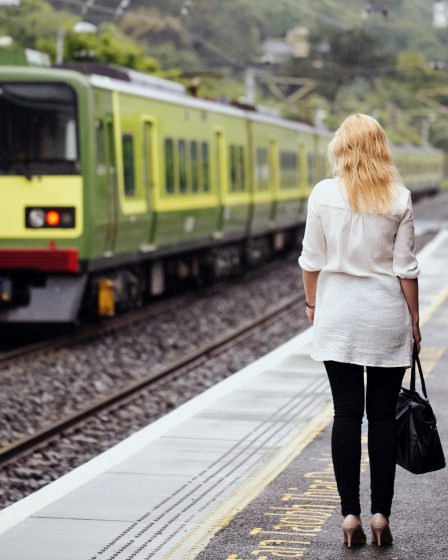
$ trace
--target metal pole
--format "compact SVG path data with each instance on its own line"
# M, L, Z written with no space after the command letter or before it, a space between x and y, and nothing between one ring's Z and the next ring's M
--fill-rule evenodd
M245 80L246 98L246 102L252 105L255 105L256 99L256 70L251 67L246 68Z
M61 27L57 30L56 52L56 63L59 64L63 63L64 57L64 46L65 28Z

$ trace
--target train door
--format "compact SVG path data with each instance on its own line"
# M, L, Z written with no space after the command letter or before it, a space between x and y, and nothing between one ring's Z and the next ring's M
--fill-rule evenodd
M113 126L116 162L119 212L119 219L115 237L115 253L122 254L132 254L146 246L149 235L149 221L147 195L145 191L143 175L144 158L143 153L142 124L140 118L136 118L138 110L131 96L114 91L112 95L113 117Z
M278 139L271 136L269 144L269 163L270 173L269 172L270 179L270 190L272 197L271 215L270 218L272 224L275 224L278 201L278 196L280 184L279 148Z
M99 256L106 255L114 250L114 238L117 221L117 200L115 155L114 150L112 117L103 111L95 121L95 186L92 193L92 213L91 220L93 233L92 240L92 246L93 254Z
M225 221L228 219L230 209L225 206L225 192L227 188L227 173L226 150L224 130L221 128L215 128L214 151L215 155L214 160L214 181L220 209L218 224L218 231L223 233Z
M158 206L159 194L159 185L158 180L159 174L158 161L157 128L157 123L154 117L146 115L142 117L141 122L143 153L142 163L143 167L142 172L144 191L146 197L148 210L150 218L149 223L149 231L146 240L147 243L152 243L154 239L156 222L154 213ZM145 245L141 248L145 249Z
M258 226L259 216L257 216L258 204L256 193L257 186L257 182L255 178L255 168L258 164L256 156L254 155L253 128L252 120L246 119L246 134L247 160L248 172L244 174L246 179L244 187L248 189L249 195L249 205L246 226L246 236L250 235L250 232L254 230Z
M112 115L108 115L105 122L105 139L107 194L107 198L105 202L105 207L107 210L108 222L108 226L106 230L105 245L105 251L114 252L116 238L119 213L118 204L118 184L117 177L116 156L113 119Z

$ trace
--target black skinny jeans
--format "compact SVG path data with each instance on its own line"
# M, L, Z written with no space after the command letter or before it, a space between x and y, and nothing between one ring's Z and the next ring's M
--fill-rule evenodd
M361 426L364 413L364 381L363 366L354 364L331 361L324 361L330 383L335 411L331 442L333 464L338 489L341 500L341 512L344 516L349 514L360 515L360 501ZM381 513L386 516L390 515L394 489L396 462L397 436L395 417L396 403L405 371L404 367L391 368L373 367L367 366L366 410L368 421L368 447L371 482L371 513Z

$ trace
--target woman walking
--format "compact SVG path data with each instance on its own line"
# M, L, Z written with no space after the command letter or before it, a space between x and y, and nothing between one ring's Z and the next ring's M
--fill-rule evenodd
M361 428L365 403L368 422L368 447L371 482L371 526L373 542L382 546L392 542L389 520L394 490L397 439L395 420L395 408L405 369L411 366L413 350L419 354L421 337L419 328L418 287L419 266L415 254L413 211L410 193L393 164L385 132L377 121L368 115L353 114L342 123L329 145L328 152L334 178L324 180L315 185L309 197L307 219L301 254L298 261L302 269L308 318L313 325L312 359L324 362L333 396L334 416L331 443L334 470L344 518L342 526L346 545L363 544L367 541L360 518L360 484ZM367 373L366 398L364 392L364 365Z

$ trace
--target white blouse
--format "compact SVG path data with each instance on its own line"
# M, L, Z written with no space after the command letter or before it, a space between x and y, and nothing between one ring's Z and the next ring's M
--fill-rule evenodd
M415 251L412 199L410 191L402 185L395 188L395 200L392 211L386 214L371 213L359 214L351 210L343 184L336 179L326 179L315 185L309 197L306 225L301 252L298 262L302 269L309 271L321 271L318 277L311 358L318 361L331 360L378 367L411 367L413 343L411 317L398 278L416 278L420 273Z

